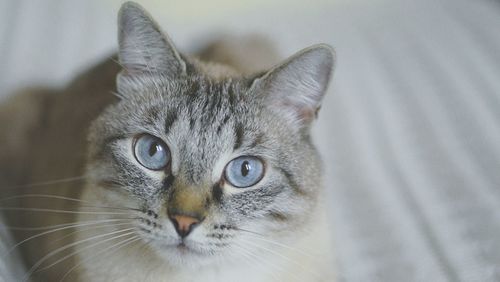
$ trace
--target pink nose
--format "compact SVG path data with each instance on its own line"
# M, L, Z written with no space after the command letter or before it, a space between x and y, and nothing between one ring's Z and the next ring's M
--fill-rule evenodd
M194 217L189 216L185 215L172 215L170 218L178 234L183 238L187 237L193 229L200 221L200 220Z

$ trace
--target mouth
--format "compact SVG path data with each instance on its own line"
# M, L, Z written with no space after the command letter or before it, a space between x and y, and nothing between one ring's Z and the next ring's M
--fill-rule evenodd
M189 243L183 240L180 240L179 242L167 244L165 243L161 244L161 249L163 249L163 251L167 253L174 254L182 256L188 256L192 255L197 256L205 256L208 254L207 253L193 245L192 243Z
M185 254L193 251L191 247L190 249L184 242L182 242L180 243L175 246L174 246L176 250L182 254Z

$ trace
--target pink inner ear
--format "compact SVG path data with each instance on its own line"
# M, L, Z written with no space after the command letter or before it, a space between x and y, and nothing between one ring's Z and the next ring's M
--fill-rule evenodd
M303 107L298 109L299 116L301 119L306 121L309 122L315 119L317 116L318 109L315 110L308 108Z
M320 107L314 107L316 108L309 107L295 103L293 103L290 101L282 101L280 107L290 110L296 113L296 118L303 124L307 124L311 122L317 118L319 113Z

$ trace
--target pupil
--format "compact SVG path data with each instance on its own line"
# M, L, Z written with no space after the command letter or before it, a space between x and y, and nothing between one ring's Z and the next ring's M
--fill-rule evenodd
M251 167L248 161L244 161L242 164L241 171L242 175L245 177L247 176L251 168Z
M155 155L155 154L162 149L160 147L159 144L155 143L153 143L149 149L149 152L148 152L151 157Z

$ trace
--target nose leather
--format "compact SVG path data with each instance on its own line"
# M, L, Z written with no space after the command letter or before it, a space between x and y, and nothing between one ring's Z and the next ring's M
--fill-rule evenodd
M197 218L191 216L179 214L177 215L171 215L170 218L177 232L181 238L184 238L188 236L195 227L199 224L201 220Z

